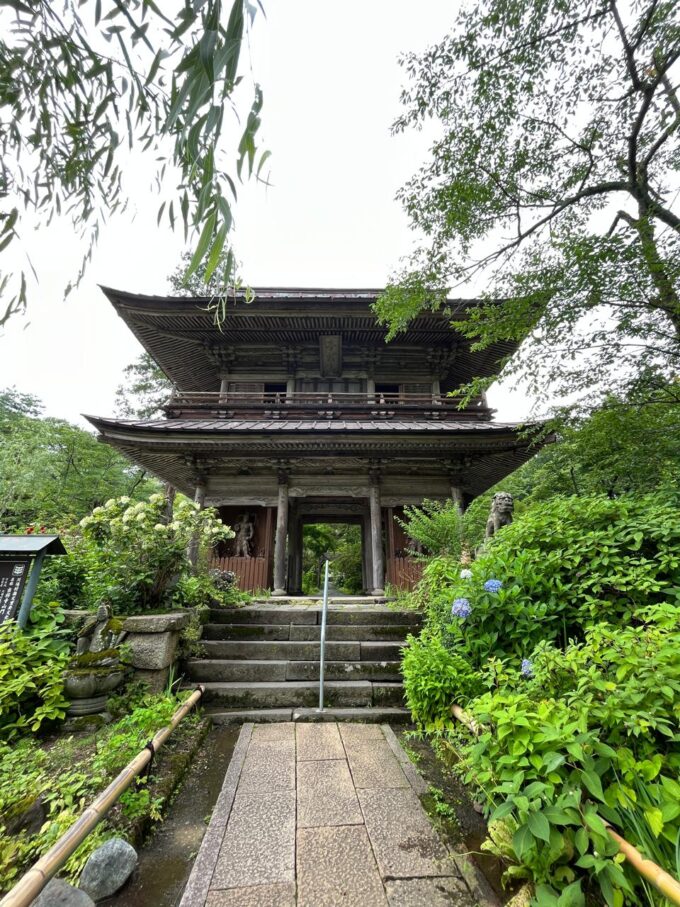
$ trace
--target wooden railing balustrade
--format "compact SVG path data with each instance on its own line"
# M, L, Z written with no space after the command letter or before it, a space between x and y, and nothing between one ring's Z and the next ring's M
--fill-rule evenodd
M255 418L322 417L364 418L389 416L462 420L491 419L491 411L481 405L459 410L457 400L442 394L427 394L316 392L297 391L291 395L281 392L230 392L175 392L164 406L169 418L177 417L188 418L215 415L221 418L242 418L250 416Z

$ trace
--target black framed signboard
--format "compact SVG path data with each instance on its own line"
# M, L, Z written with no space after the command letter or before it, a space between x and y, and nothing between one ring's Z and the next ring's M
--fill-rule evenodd
M58 536L39 534L25 535L0 535L0 625L9 620L16 619L20 629L24 629L28 623L32 601L36 590L44 557L48 555L64 555L66 551Z
M19 559L0 559L0 624L16 617L22 598L24 587L29 571L30 559L27 557Z

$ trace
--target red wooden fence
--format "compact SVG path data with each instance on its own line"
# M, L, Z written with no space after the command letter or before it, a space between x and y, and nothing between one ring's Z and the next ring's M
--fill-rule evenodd
M211 565L214 568L227 571L232 571L236 574L238 589L250 592L267 589L269 585L268 559L264 557L253 557L249 558L239 557L213 557Z
M424 563L407 557L392 557L387 559L387 581L394 586L403 589L412 589L422 577L424 567Z

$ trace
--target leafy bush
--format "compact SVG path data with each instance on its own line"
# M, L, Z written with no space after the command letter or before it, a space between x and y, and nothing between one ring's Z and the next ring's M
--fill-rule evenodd
M403 660L402 669L406 702L418 724L428 731L438 731L451 723L451 706L454 701L464 705L469 697L481 691L482 685L466 660L445 648L437 635L424 634L421 638L408 637Z
M405 651L404 666L407 700L417 722L453 741L468 782L476 785L490 820L488 848L510 862L507 877L533 880L539 907L570 907L584 902L583 883L599 891L610 907L637 902L645 893L638 876L626 867L604 824L609 823L671 874L680 870L680 636L680 529L675 506L652 497L635 500L573 497L532 506L488 542L470 568L447 556L429 561L418 594L428 607L425 630ZM452 701L465 706L479 732L477 737L447 721ZM650 891L646 900L661 903Z
M136 702L132 712L122 719L98 732L96 737L60 737L52 747L44 748L34 739L27 737L10 745L0 744L0 891L7 890L23 872L53 845L92 800L144 746L157 730L166 724L180 702L176 697L166 694L155 696L147 694ZM90 854L110 835L124 833L124 828L113 828L120 821L114 812L97 826L65 864L65 876L72 880L76 879ZM122 804L122 818L138 818L147 814L153 819L158 818L162 802L144 787L130 789ZM46 820L36 832L16 826L27 809L39 805L46 811ZM190 714L181 725L190 730L199 718ZM163 760L164 749L158 759Z
M445 502L425 500L420 507L408 506L404 508L405 520L398 520L410 539L425 552L430 554L459 558L461 553L463 520L461 511L457 504L451 500Z
M233 532L220 521L210 509L201 510L197 504L186 499L176 500L172 519L168 521L165 513L167 502L162 494L154 494L146 501L134 503L127 497L109 500L103 507L98 507L80 523L80 532L69 539L69 554L62 565L50 565L39 587L40 598L58 600L66 606L95 608L102 600L110 602L116 613L123 614L172 605L193 605L195 598L201 598L208 587L214 592L214 588L203 575L202 582L189 582L191 572L186 553L189 542L196 536L205 548L233 536ZM182 597L182 590L187 594L186 602Z
M570 639L583 639L586 627L600 620L627 626L644 607L663 600L680 601L680 524L675 507L652 498L611 500L603 497L580 498L572 497L535 505L490 540L471 567L472 578L460 577L460 566L451 559L435 559L426 567L425 576L431 620L440 628L446 644L479 667L491 656L511 655L521 660L540 642L559 642L565 646ZM469 602L470 612L463 618L451 616L452 604L460 598ZM502 583L497 592L485 591L489 579Z
M0 624L0 740L14 739L19 733L29 730L36 733L45 722L63 718L68 703L63 694L63 672L68 660L68 647L59 631L59 619L53 611L43 608L33 610L32 621L23 633L13 620Z
M637 875L624 867L603 822L608 822L671 872L675 870L675 856L680 834L680 735L680 660L676 657L680 640L680 607L657 606L646 611L641 627L625 628L600 625L587 631L585 642L568 646L565 652L547 645L538 647L525 674L497 661L489 664L484 677L490 691L468 703L468 711L483 729L477 740L459 743L468 779L477 785L487 800L493 843L486 848L514 861L507 874L515 878L529 878L540 885L539 903L550 903L550 897L585 874L596 880L607 903L615 907L640 884Z

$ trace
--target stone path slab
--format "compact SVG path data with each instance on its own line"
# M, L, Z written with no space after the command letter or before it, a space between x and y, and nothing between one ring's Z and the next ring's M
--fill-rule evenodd
M488 900L472 896L467 871L463 879L457 861L437 836L419 800L424 786L388 725L286 722L278 724L244 725L211 820L179 907L371 907L409 907L454 905L458 907L491 906Z

